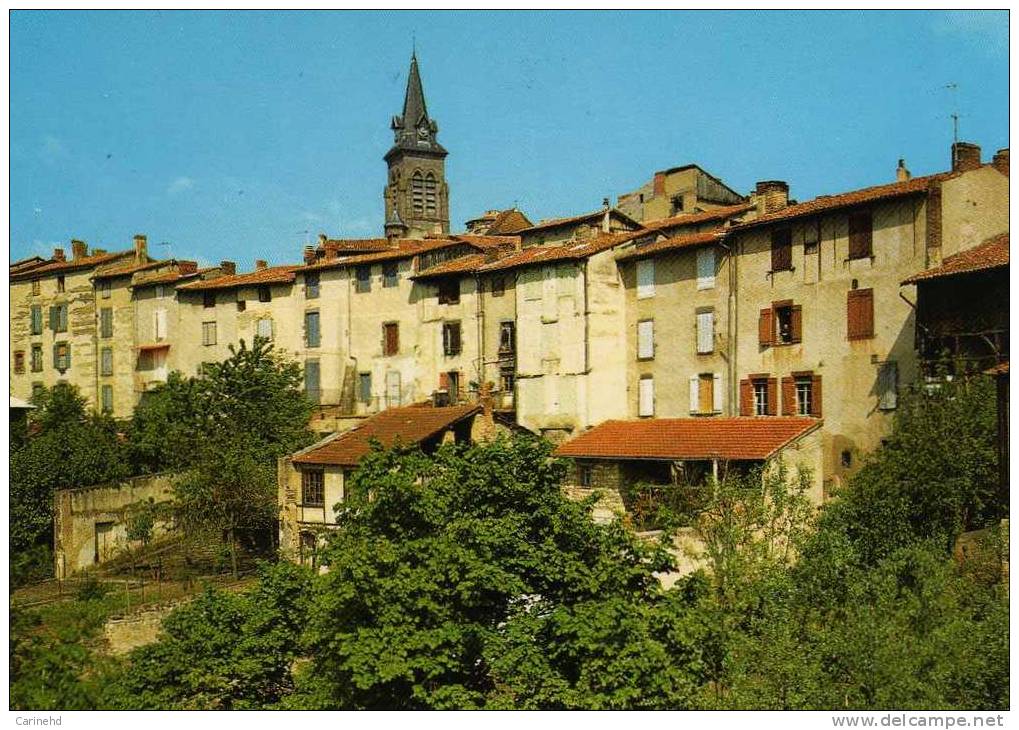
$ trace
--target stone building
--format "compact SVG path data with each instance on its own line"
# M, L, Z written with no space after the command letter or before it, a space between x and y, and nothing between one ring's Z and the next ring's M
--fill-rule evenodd
M745 199L718 178L705 171L696 164L689 164L655 172L651 180L635 191L620 195L617 202L619 210L634 220L642 222L698 213L718 207L726 207L742 203Z

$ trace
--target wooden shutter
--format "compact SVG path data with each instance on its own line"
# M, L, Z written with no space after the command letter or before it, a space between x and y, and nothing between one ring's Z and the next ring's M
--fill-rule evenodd
M849 340L873 338L874 331L873 289L858 289L847 291L847 334Z
M653 259L642 259L637 262L637 298L641 299L653 297L655 293L655 263Z
M722 377L720 373L716 373L713 377L713 397L712 410L717 413L721 412L723 408Z
M794 343L798 343L802 341L802 309L801 305L795 305L791 307L791 325L792 337L791 341Z
M449 388L449 376L448 372L442 372L439 376L439 386L440 390L444 390L448 392Z
M653 320L645 320L638 323L638 358L643 359L652 359L654 356L654 324Z
M713 352L714 334L714 312L711 311L697 313L697 354L704 354Z
M771 240L772 271L777 271L790 270L792 267L791 244L791 229L785 228L772 231Z
M870 211L861 211L849 215L849 259L868 258L872 255L872 217Z
M777 378L767 378L767 415L772 416L777 415L778 385Z
M812 375L811 410L810 416L818 418L822 417L822 384L820 375Z
M698 249L696 258L697 276L697 290L709 289L715 286L715 249L712 247L707 247Z
M384 349L386 355L394 355L398 353L399 349L399 332L397 323L384 324Z
M700 395L699 386L700 380L699 376L695 375L689 377L689 411L693 413L701 411L700 402Z
M56 332L58 328L58 313L58 307L52 305L49 309L49 326L52 332Z
M783 416L791 416L796 414L796 392L794 379L789 376L781 378L781 383L782 407L781 411Z
M752 382L748 379L744 379L740 381L739 390L739 403L740 415L745 416L749 416L753 415L753 389Z
M642 378L639 382L639 416L653 416L654 412L654 380L651 378Z
M771 308L760 310L759 321L759 344L763 347L767 347L773 345L774 329L774 314Z
M459 321L451 326L451 347L452 345L454 355L460 354L461 350L461 326Z

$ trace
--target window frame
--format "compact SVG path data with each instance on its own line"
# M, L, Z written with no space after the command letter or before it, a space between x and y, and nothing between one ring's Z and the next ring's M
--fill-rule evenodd
M24 374L26 370L26 354L24 350L17 350L13 352L13 369L15 374Z
M638 259L635 268L636 286L637 292L635 297L639 300L653 298L655 294L656 267L654 258ZM642 284L642 271L645 272L644 280Z
M391 288L398 287L399 283L399 262L384 262L382 265L382 288Z
M460 320L442 322L443 353L445 357L459 357L462 353L462 325Z
M306 299L315 299L320 298L320 274L316 271L311 272L306 272L304 275L304 293Z
M42 372L44 367L44 359L41 343L32 343L30 351L30 362L31 372Z
M203 291L203 308L214 308L216 305L216 292L212 290Z
M258 301L261 303L271 303L273 298L272 293L271 286L267 284L257 286Z
M358 401L367 404L371 403L372 397L372 373L369 371L363 371L358 373Z
M321 346L321 317L319 309L305 310L303 319L304 331L304 343L306 348L313 349ZM312 330L308 324L314 319L314 340L311 336Z
M354 271L355 279L355 293L367 293L371 291L371 264L356 266Z
M637 361L649 361L654 360L656 351L654 320L653 318L646 318L637 321ZM646 341L642 337L642 333L646 333ZM642 329L643 326L648 329Z
M653 376L649 375L643 375L639 378L638 385L638 417L643 418L652 418L655 414L655 389ZM645 390L644 382L650 383L649 391ZM646 392L648 393L649 402L645 404L645 396Z
M498 276L491 279L491 296L496 297L501 297L505 295L505 276Z
M455 277L449 277L438 280L437 289L437 300L440 305L452 305L459 304L461 295L460 286L460 280Z
M770 233L771 251L771 265L770 272L775 273L781 271L794 271L792 260L792 227L781 227L773 229Z
M114 364L112 347L103 347L100 351L100 375L103 377L109 377L113 375Z
M69 342L65 341L54 342L53 348L54 358L54 368L62 374L66 371L70 369L71 361L71 347ZM58 356L58 353L61 348L65 349L62 357Z
M108 338L112 338L114 333L114 311L112 307L105 307L100 309L100 337L105 339Z
M202 346L213 346L217 345L218 337L218 332L217 321L214 320L210 321L202 321ZM209 335L211 332L211 338Z
M382 353L384 357L398 356L400 348L399 323L394 321L390 321L382 323ZM388 333L391 331L395 332L395 346L391 351L389 346L390 340Z
M100 391L101 401L101 412L104 414L112 414L114 411L114 399L113 386L109 384L103 384Z
M44 325L42 311L42 305L33 304L30 309L30 333L32 336L43 335Z
M873 211L869 209L850 211L847 217L847 261L866 259L873 259Z
M305 469L301 468L301 507L325 507L325 473L324 469Z

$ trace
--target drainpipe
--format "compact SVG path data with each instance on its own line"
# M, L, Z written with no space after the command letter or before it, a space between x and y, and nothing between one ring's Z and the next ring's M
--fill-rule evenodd
M476 313L478 345L477 370L479 374L479 395L487 382L486 371L484 325L485 316L482 293L482 279L480 275L475 275L476 295Z
M738 402L737 356L737 320L738 314L737 257L734 249L720 240L717 244L727 252L728 288L727 344L729 355L727 365L728 386L730 391L725 410L726 415L731 416L738 413L738 409L734 408L734 404Z

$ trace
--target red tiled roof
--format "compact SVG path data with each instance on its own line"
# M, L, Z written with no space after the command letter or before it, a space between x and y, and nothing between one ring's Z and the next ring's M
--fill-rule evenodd
M426 279L453 275L475 273L486 261L486 254L471 254L446 261L421 271L411 277L413 279Z
M387 238L374 238L372 239L326 239L325 246L334 247L341 252L359 252L363 253L384 250L389 248L390 244Z
M650 231L641 229L636 231L630 231L608 234L601 234L594 238L584 241L551 246L532 246L510 254L498 260L481 266L478 270L484 272L510 269L536 265L542 265L552 261L580 260L643 236L652 235Z
M606 421L564 444L555 451L555 455L575 458L675 460L682 459L700 459L761 460L770 457L787 444L821 425L820 419L801 417L765 417L649 419L630 421Z
M820 196L811 200L791 205L735 226L734 229L742 229L825 212L831 210L869 203L891 198L925 193L933 181L951 178L955 173L945 173L930 176L913 178L909 180L865 188L840 194Z
M667 218L645 221L641 224L647 229L654 230L691 225L697 225L703 223L730 218L754 209L754 205L748 203L722 207L691 214L678 215Z
M9 267L9 271L11 274L18 273L40 266L46 263L46 260L39 256L33 256L28 258L22 259L11 263Z
M137 272L141 272L171 264L170 260L151 260L141 263L129 262L125 264L102 269L97 271L93 276L94 279L112 278L113 277L131 275Z
M372 440L378 440L386 449L398 442L405 446L413 446L441 433L460 421L480 411L481 407L477 405L469 405L446 407L434 407L418 405L388 409L370 417L352 430L329 437L294 456L293 462L300 464L329 465L353 467L370 452Z
M595 219L600 220L604 216L605 208L593 212L567 217L544 220L527 228L519 229L516 233L522 235L532 233L540 230L562 226L586 221ZM641 224L615 208L611 208L611 215L621 218L637 226Z
M993 237L974 247L946 257L941 266L924 271L904 280L902 284L911 284L921 281L1009 266L1009 233L1006 233Z
M450 238L468 243L482 249L487 249L499 247L515 246L520 243L520 237L513 235L494 235L486 234L482 235L468 234L452 234Z
M240 274L220 276L212 279L195 281L179 286L178 290L191 291L201 291L234 288L244 286L284 283L292 283L295 278L294 272L297 266L291 265L277 266Z
M86 268L90 268L128 256L134 257L135 253L133 249L127 251L86 256L80 258L63 261L51 260L41 265L27 269L21 269L10 273L10 280L19 280L37 277L43 275L56 274Z
M514 208L500 211L488 229L488 235L497 235L512 234L533 226L533 223L520 211Z
M712 231L676 236L637 247L620 254L615 259L620 262L646 258L666 252L714 243L722 239L726 233L721 228Z
M347 256L342 255L331 259L324 259L297 268L301 271L313 271L409 258L422 253L455 245L472 245L476 248L480 247L467 241L454 240L447 238L440 239L397 239L395 246L388 243L387 250Z
M985 374L990 375L1009 375L1009 362L1005 361L985 371L984 370Z
M146 286L160 284L174 283L181 280L194 278L204 273L217 269L219 267L208 267L188 273L177 270L173 270L164 272L159 272L153 275L144 277L134 283L134 287Z

